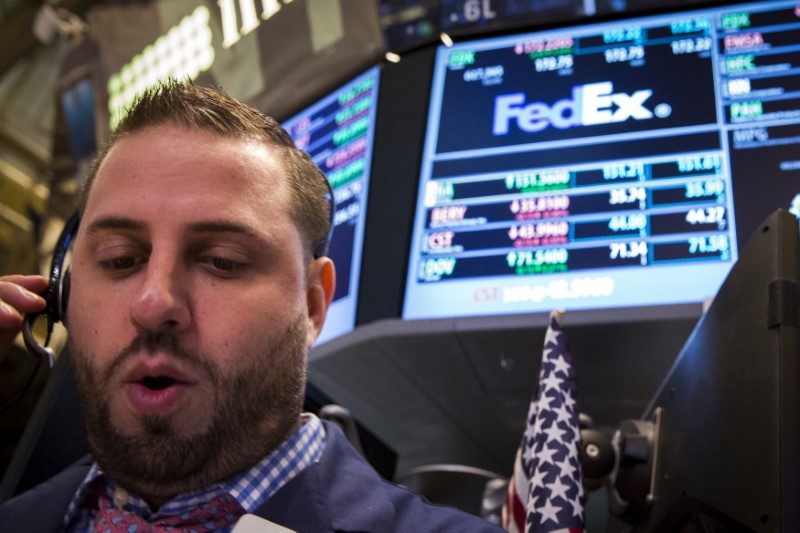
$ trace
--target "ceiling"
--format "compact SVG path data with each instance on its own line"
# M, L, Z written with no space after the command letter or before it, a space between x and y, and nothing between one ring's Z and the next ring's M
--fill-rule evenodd
M62 122L57 104L57 83L62 61L69 48L67 39L55 33L47 43L37 40L32 29L44 1L0 0L0 114L0 274L14 272L43 272L56 231L48 228L58 227L61 219L71 211L75 184L75 169L66 149ZM56 10L64 10L83 15L92 2L86 0L65 0L61 2L46 2Z

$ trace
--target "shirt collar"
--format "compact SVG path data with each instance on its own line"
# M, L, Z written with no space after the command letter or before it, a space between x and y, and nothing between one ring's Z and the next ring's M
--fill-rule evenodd
M320 420L313 414L307 413L302 415L302 425L298 431L267 456L253 466L226 480L201 490L178 496L153 513L142 499L119 488L105 474L97 463L93 463L89 471L73 497L64 519L65 526L91 518L87 516L86 501L95 483L102 479L105 483L110 498L115 504L135 512L148 519L171 515L189 508L194 508L226 492L235 498L246 512L250 513L256 510L274 494L306 468L320 459L325 445L325 430Z

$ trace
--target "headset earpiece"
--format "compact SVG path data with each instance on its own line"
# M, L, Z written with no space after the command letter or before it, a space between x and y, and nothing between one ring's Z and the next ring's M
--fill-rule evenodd
M66 325L67 317L67 307L69 298L70 286L70 280L71 276L69 267L66 267L61 278L61 282L58 297L58 302L57 306L59 314L59 320Z
M75 212L67 221L57 242L54 251L51 266L48 287L44 295L46 302L45 310L39 315L27 315L23 325L23 337L27 350L38 359L52 367L54 360L54 355L51 349L47 348L54 325L65 320L70 286L70 277L69 268L65 266L66 257L79 227L79 213ZM47 333L44 345L40 344L33 334L33 325L40 315L45 316L47 323Z

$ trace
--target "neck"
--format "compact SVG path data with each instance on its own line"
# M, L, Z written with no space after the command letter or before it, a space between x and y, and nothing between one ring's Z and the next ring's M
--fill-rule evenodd
M150 491L145 487L137 486L135 492L138 496L146 502L152 511L156 511L173 499L185 492L183 491L172 490L167 493L161 493L167 487L161 486L154 486ZM297 433L304 423L302 417L298 416L295 422L285 437L284 441ZM242 471L254 465L255 463L245 466Z
M168 502L172 499L178 495L174 495L169 497L149 496L141 496L148 505L153 512L157 511L162 506Z

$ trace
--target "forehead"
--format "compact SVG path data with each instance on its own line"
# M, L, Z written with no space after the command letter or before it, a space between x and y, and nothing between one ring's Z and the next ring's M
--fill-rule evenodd
M175 215L221 214L247 216L267 215L281 217L288 215L289 203L288 183L278 147L268 146L255 140L221 136L210 132L191 130L170 124L152 127L120 140L113 146L100 166L88 196L83 219L98 213L151 216L160 212Z

